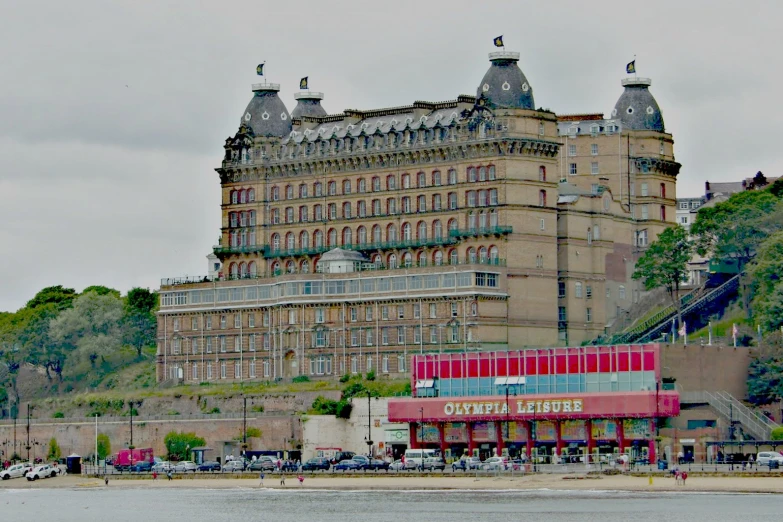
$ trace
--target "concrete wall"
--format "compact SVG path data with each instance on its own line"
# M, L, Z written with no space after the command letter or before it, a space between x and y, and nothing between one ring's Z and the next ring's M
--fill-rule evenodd
M683 343L661 345L661 366L662 378L671 377L676 378L676 383L682 391L726 391L741 400L746 396L748 368L754 354L749 348L725 346L702 346L694 343L683 347Z

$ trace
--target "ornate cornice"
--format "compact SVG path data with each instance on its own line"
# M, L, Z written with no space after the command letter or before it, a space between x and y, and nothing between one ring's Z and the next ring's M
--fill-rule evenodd
M637 173L659 173L676 177L680 171L681 165L677 162L655 157L631 157L631 161L633 161L636 167Z

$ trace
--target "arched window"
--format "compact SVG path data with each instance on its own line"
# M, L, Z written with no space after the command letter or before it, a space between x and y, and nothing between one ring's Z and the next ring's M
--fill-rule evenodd
M487 171L486 167L481 166L479 169L479 181L486 181L487 179Z
M382 265L382 258L380 254L377 254L373 255L372 260L373 264L379 269Z
M316 230L313 235L313 244L314 248L319 248L323 247L323 232L320 230Z
M294 261L293 260L289 260L286 264L286 272L289 273L295 273L296 269L296 265Z
M305 249L309 248L310 244L309 237L309 232L305 230L300 233L300 248Z
M427 264L426 253L422 251L418 253L417 258L417 262L418 266L426 266Z
M232 230L229 234L229 246L233 247L237 246L237 232Z
M381 190L381 186L380 177L376 176L372 178L372 188L373 192L377 192Z
M418 172L417 175L417 186L420 188L426 187L426 176L424 172Z
M239 274L241 278L247 278L248 273L247 270L247 266L243 261L239 266Z
M452 265L457 265L459 261L458 258L458 253L457 249L452 249L449 253L449 263Z
M488 256L487 248L482 246L479 250L479 262L485 264L487 261L487 254Z
M286 234L286 248L289 250L293 250L296 248L295 243L295 237L293 233L290 232Z
M274 185L271 189L271 195L270 199L273 201L278 201L279 199L279 187Z
M539 181L545 182L546 180L546 167L544 166L539 166Z
M405 252L403 255L402 259L403 263L403 266L407 268L412 266L412 256L410 252Z
M467 216L467 228L471 231L475 231L477 226L477 216L475 212L469 212Z
M482 211L479 214L479 228L482 229L486 229L487 227L487 216L486 212Z
M471 247L467 249L466 258L466 259L468 263L476 263L477 258L476 256L476 252L475 248Z
M232 204L237 204L238 202L238 195L237 191L231 191L230 195L231 199L232 200L230 200Z
M244 190L240 190L239 193L239 203L245 203L247 202L246 197L246 191Z
M357 216L361 218L366 217L366 203L363 199L357 203Z
M342 192L345 196L346 195L351 193L351 181L349 180L343 180L342 185Z
M381 227L378 225L374 225L372 229L372 240L375 245L379 244L382 242L382 238Z
M402 189L406 189L410 188L410 176L408 173L404 173L403 175L402 173Z
M253 278L257 276L257 266L255 262L251 261L248 266L248 270L249 276Z
M301 262L300 267L300 272L303 273L309 273L310 271L310 265L309 261L306 259Z
M344 220L345 219L350 219L351 217L351 203L349 202L345 202L344 201L342 211Z
M300 206L299 209L299 221L301 222L305 222L309 221L308 208L307 206Z
M359 178L357 181L357 191L360 193L365 193L366 191L366 180L363 178Z
M272 248L273 252L275 252L279 250L280 246L280 238L279 234L275 233L272 236Z
M241 230L240 235L239 247L240 246L246 246L247 244L247 231L245 230Z
M404 223L402 226L402 239L405 241L409 241L413 238L412 237L411 227L409 223Z
M457 231L458 229L458 222L456 218L453 218L448 221L448 229L450 232L453 231Z
M251 189L248 190L248 202L255 202L255 190L251 188Z
M432 210L435 211L439 211L442 209L441 200L441 195L439 194L434 194L432 197Z
M443 232L442 228L442 224L440 220L435 220L433 223L433 238L438 240L442 238Z
M432 172L432 185L435 186L440 186L441 184L441 174L439 170L436 170Z
M492 181L496 179L496 173L495 166L491 165L487 167L488 169L488 177L490 181Z
M662 221L666 221L666 207L662 205L660 207L660 220Z
M300 198L304 198L308 197L308 194L307 185L303 183L299 185L299 196Z
M272 263L271 267L273 275L279 275L280 271L280 263L276 261Z
M388 267L391 269L397 268L397 260L396 255L392 253L393 254L389 254L388 259Z
M328 184L328 195L336 195L336 182L334 181L329 181Z
M392 224L391 224L387 226L387 241L397 241L397 235L396 226Z
M539 206L544 208L547 204L547 200L546 191L544 190L540 190L539 193Z
M362 245L366 244L367 240L367 231L365 227L364 226L360 226L357 231L357 239L359 244Z
M433 255L433 264L436 266L441 266L443 263L443 255L442 251L438 250L436 250Z
M314 188L313 192L315 197L319 197L323 195L323 191L321 182L317 182L315 183L314 184Z
M352 232L351 228L347 227L346 226L343 230L342 235L342 240L343 246L350 246L352 243Z
M387 190L395 190L396 188L396 179L394 175L390 175L388 176L387 177Z
M469 167L467 170L467 174L468 182L475 182L476 180L476 169L473 167Z
M497 246L491 246L489 249L489 260L492 265L497 264L498 262L499 251Z
M290 200L294 198L294 190L292 185L287 185L285 189L286 199Z
M234 279L238 277L238 267L236 263L231 263L229 268L230 278Z
M418 239L421 240L426 240L427 238L427 225L424 221L420 221L417 226L418 230L417 232L418 234Z
M337 244L337 232L335 229L330 229L328 232L327 241L327 245L329 248L333 248L338 245Z
M229 219L230 227L237 227L238 225L237 213L236 212L233 212L229 213Z

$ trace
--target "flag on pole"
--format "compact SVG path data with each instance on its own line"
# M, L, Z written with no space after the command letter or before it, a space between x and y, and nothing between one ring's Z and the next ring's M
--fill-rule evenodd
M494 38L493 42L496 47L504 47L503 39L503 35L501 35Z
M635 60L633 60L626 65L626 73L629 74L634 74L636 73L635 64Z
M265 63L260 63L262 64L258 64L256 70L257 75L262 76L263 76L263 70Z
M308 77L305 77L300 80L300 84L299 85L300 89L308 89Z

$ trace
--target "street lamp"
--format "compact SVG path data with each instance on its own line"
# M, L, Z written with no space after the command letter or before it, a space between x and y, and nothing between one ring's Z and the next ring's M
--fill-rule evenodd
M368 456L372 458L371 452L371 448L373 444L373 441L371 437L371 391L367 389L368 403L368 434L366 439L366 443L368 447Z
M133 444L133 426L134 406L136 405L140 406L142 402L141 400L134 400L132 399L128 401L130 410L130 441L128 449L132 450L136 447Z
M247 440L247 419L246 415L247 397L243 395L243 435L242 456L246 458Z
M26 429L27 433L27 442L26 446L27 454L27 461L30 462L30 451L31 447L30 442L30 424L31 410L35 408L28 403L27 408L27 425Z
M537 473L537 462L538 458L536 445L537 431L536 412L536 408L533 408L533 424L531 427L531 440L532 442L531 455L533 458L533 471Z

